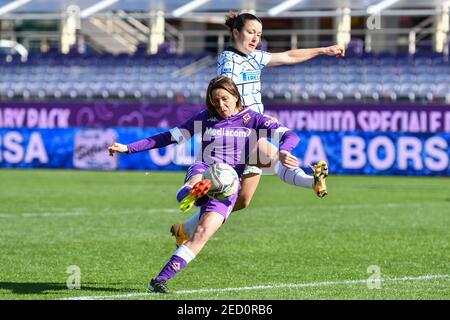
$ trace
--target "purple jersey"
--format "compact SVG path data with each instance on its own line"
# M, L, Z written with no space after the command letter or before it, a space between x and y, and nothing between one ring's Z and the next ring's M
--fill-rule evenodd
M211 116L206 109L190 119L182 125L171 130L130 144L128 146L129 153L139 152L151 149L160 148L175 143L181 143L185 142L191 138L197 133L202 133L201 153L197 161L203 162L207 164L220 163L226 163L233 167L241 178L246 164L256 145L258 139L270 137L280 142L279 150L286 150L290 152L298 143L300 139L294 132L267 117L248 108L247 108L227 119L218 118Z

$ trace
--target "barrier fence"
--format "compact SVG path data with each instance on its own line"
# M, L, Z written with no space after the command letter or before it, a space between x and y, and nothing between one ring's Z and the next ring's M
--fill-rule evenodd
M54 103L0 103L0 168L39 168L157 170L185 170L194 160L199 137L184 145L172 145L162 149L131 155L109 156L106 147L116 140L126 144L166 130L180 124L202 109L203 105L163 105L131 103L127 104ZM292 153L299 158L302 168L321 159L327 160L333 174L417 175L450 176L450 110L449 106L385 105L266 105L266 113L275 117L284 125L295 130L301 138L301 142Z

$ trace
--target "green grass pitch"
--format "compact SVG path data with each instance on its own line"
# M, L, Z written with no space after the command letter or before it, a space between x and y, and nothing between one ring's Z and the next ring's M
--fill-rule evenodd
M169 230L172 223L184 220L187 216L178 211L175 196L185 173L151 172L107 172L20 170L0 170L0 299L57 299L87 297L102 299L296 299L450 299L450 180L446 178L416 177L332 176L327 181L329 196L320 200L311 191L286 185L273 176L264 176L250 208L233 214L199 255L185 269L168 283L173 294L165 295L149 294L146 289L147 282L158 273L176 248ZM80 269L80 289L68 289L68 267L75 265ZM377 266L379 273L368 273L369 266ZM381 282L371 281L378 275Z

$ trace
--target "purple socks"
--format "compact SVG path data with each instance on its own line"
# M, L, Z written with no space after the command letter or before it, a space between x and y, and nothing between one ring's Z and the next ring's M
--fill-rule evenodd
M155 279L157 281L167 281L169 280L176 275L179 271L183 269L187 264L185 260L178 256L173 255L170 260Z
M174 253L171 257L169 261L165 266L160 273L155 279L157 281L167 281L174 277L177 273L183 269L187 264L195 258L194 252L190 250L187 246L181 245Z

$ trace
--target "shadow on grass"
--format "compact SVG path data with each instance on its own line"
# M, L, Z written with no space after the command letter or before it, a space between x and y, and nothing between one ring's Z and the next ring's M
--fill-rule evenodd
M128 292L132 289L120 288L122 289L115 288L97 287L92 285L86 284L81 284L80 290L69 290L65 284L57 283L41 283L5 282L0 282L0 289L4 289L9 290L13 293L18 294L43 294L47 293L46 291L83 291L108 291L119 292L126 291Z

